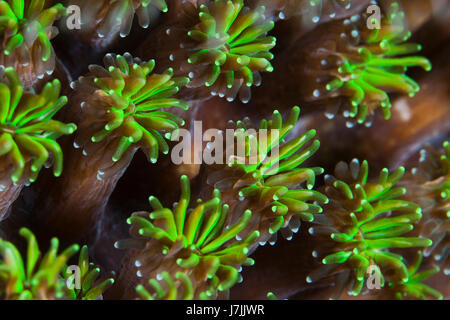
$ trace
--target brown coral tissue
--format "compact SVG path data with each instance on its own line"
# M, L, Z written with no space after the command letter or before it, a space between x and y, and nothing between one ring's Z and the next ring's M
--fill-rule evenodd
M450 0L0 0L0 300L225 300L229 299L326 300L450 300Z

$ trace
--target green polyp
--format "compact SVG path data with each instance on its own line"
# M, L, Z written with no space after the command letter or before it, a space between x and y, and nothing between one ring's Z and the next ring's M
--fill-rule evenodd
M9 156L14 168L11 178L14 183L19 182L25 169L27 159L31 159L31 175L25 179L31 181L36 180L37 174L52 155L55 177L62 172L62 150L55 141L59 136L71 134L77 129L76 124L67 124L51 119L66 103L68 98L59 96L61 86L57 79L45 85L42 91L38 94L30 92L24 92L22 84L14 68L1 69L0 95L3 102L0 108L0 156Z
M301 168L301 164L318 150L320 144L318 140L314 140L308 147L304 146L316 136L316 130L310 130L292 139L285 139L298 122L300 111L299 107L294 107L284 122L279 110L274 110L272 120L262 119L259 129L267 133L267 139L258 139L259 134L256 128L256 135L252 133L253 141L256 145L246 144L245 154L247 158L251 156L250 147L258 150L258 160L255 164L247 161L240 163L231 163L231 166L240 171L245 185L234 191L239 197L243 197L261 207L268 208L271 213L265 212L264 220L268 219L269 225L259 232L263 234L273 234L289 224L290 219L294 215L298 216L301 220L310 222L314 220L314 215L323 211L319 205L312 204L315 200L320 204L328 201L327 197L316 191L309 190L315 186L315 176L323 173L323 168ZM253 133L253 128L247 128L244 121L237 121L236 137L246 136L250 129ZM268 158L274 148L278 149L278 157ZM241 178L237 178L235 185L239 185ZM272 131L276 129L279 134L275 135ZM302 189L303 182L307 188Z
M199 199L192 211L189 210L190 194L190 185L188 177L184 175L181 178L181 194L178 202L174 209L163 208L160 202L154 197L148 198L154 211L146 215L131 216L127 221L132 226L139 226L139 235L150 241L161 242L168 252L173 248L183 248L183 257L175 256L176 265L191 279L191 289L202 285L203 281L207 281L211 287L207 292L208 296L213 296L221 289L225 290L236 283L234 277L228 278L229 274L237 273L236 266L243 265L253 265L247 256L249 252L248 247L256 241L260 234L253 234L241 240L235 240L236 236L248 225L252 214L249 210L245 211L241 218L235 224L226 225L229 206L222 204L220 192L215 189L212 199L205 202ZM200 272L206 272L208 279L196 279L195 275L198 268L202 268ZM159 298L170 297L161 294ZM156 279L151 281L160 284ZM172 277L172 273L167 274Z
M331 233L330 238L336 242L335 249L322 260L323 264L344 264L346 269L353 269L357 262L357 266L354 270L354 275L357 281L352 290L353 294L359 294L361 290L360 283L363 279L369 261L384 270L392 270L403 280L407 275L406 267L401 255L391 253L390 250L396 248L424 248L432 245L432 241L428 239L409 236L408 232L413 231L413 224L421 219L420 207L412 202L396 199L404 194L402 188L395 188L395 184L400 180L406 170L402 167L390 174L386 168L381 171L377 183L367 182L368 166L365 160L361 165L355 158L350 165L359 165L359 172L353 172L356 176L334 181L333 187L337 193L333 193L334 203L340 203L338 208L325 208L325 212L331 217L336 216L337 225L331 224L333 228L338 229L341 233ZM345 177L346 173L341 171L339 174ZM388 211L391 215L385 216Z
M30 230L23 228L18 233L26 239L28 244L26 261L12 243L0 239L0 255L4 259L0 259L0 268L6 277L2 277L0 284L8 286L6 299L12 300L23 299L40 299L54 296L55 298L69 300L77 299L84 300L96 300L113 282L112 278L107 280L97 286L96 282L100 269L91 267L88 260L86 245L81 250L78 267L79 265L82 290L70 289L66 286L66 282L72 273L66 274L66 265L71 257L79 251L79 245L73 245L58 254L59 241L55 238L52 239L49 251L45 255L41 255L35 236ZM44 293L44 297L41 297L40 293Z
M442 300L443 296L440 292L427 285L423 282L437 274L441 270L437 266L427 270L419 272L420 271L423 258L423 252L418 250L416 260L409 266L408 265L406 276L399 282L397 281L389 282L389 290L393 291L393 292L398 299L408 298L415 299L424 299L432 298Z
M55 20L64 15L66 12L65 8L59 3L51 7L46 8L40 3L41 1L32 0L30 1L2 1L3 20L0 24L1 29L0 33L5 35L6 46L4 52L7 56L13 54L16 49L22 46L27 46L27 50L30 54L31 61L36 58L31 54L35 45L38 44L41 50L41 55L38 60L33 62L37 64L49 61L52 57L52 48L48 34ZM35 37L30 39L30 35L35 35Z
M208 87L214 86L219 78L224 78L226 88L232 89L235 84L234 77L243 78L243 83L248 87L253 86L253 81L246 80L248 73L244 68L248 65L252 65L250 73L272 70L269 60L273 58L268 51L275 46L275 38L265 36L274 26L273 21L267 21L263 14L266 8L262 6L258 7L247 13L243 13L244 4L242 0L220 0L199 6L199 23L186 33L190 39L199 44L200 49L188 57L187 61L191 64L199 63L214 66L211 71L206 71L204 84ZM208 42L214 42L213 46Z
M159 153L168 154L168 146L164 139L173 130L184 124L184 119L162 110L173 107L186 110L190 107L186 102L170 97L179 91L179 87L186 85L190 79L182 77L173 78L173 69L169 68L161 74L152 74L155 64L154 59L144 63L137 59L133 59L128 53L123 56L118 55L113 57L109 55L105 58L106 68L109 72L110 76L92 74L91 77L96 87L112 98L113 102L106 113L108 118L103 129L92 136L91 141L95 143L101 142L106 138L119 136L117 146L112 159L115 162L119 161L128 149L133 145L144 147L149 161L153 163L157 161Z
M420 67L429 72L432 67L429 60L420 56L406 56L421 51L421 46L413 43L406 43L411 34L395 28L386 28L390 33L374 30L366 41L358 45L357 50L360 58L355 58L353 54L340 53L341 59L341 65L336 69L340 76L324 85L327 91L338 91L342 90L342 94L348 97L352 105L350 117L355 118L356 122L361 124L367 121L368 116L372 114L377 107L381 106L384 119L390 119L389 102L388 92L398 92L412 97L421 89L415 81L404 74L408 67ZM387 26L400 23L394 19L403 19L398 7L394 6L390 9L397 13L390 17L385 17L382 25ZM344 86L339 82L345 82Z

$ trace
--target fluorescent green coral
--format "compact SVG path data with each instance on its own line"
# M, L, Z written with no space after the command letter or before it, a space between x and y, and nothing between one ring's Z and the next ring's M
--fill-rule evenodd
M450 144L448 140L443 143L443 153L440 157L441 172L442 174L440 180L443 181L436 187L440 193L441 198L444 203L448 203L450 199ZM446 213L447 218L450 218L448 210Z
M41 168L47 161L51 155L53 157L54 175L59 177L63 168L63 156L61 148L55 139L62 135L72 134L76 129L75 124L65 124L52 118L67 102L67 98L59 95L61 87L60 82L56 79L46 84L40 94L25 91L13 67L0 70L0 157L7 156L12 164L13 168L11 179L15 182L20 180L31 158L30 174L29 179L32 183L36 178Z
M287 138L298 122L300 111L299 107L294 107L284 122L279 111L274 111L271 121L262 120L258 130L251 129L243 122L238 122L236 133L237 145L245 147L242 155L238 154L227 160L232 173L224 174L217 173L228 179L229 176L236 177L232 187L241 200L246 199L251 200L250 208L255 212L264 211L257 214L267 223L267 218L271 221L266 230L259 230L263 233L275 234L282 228L287 226L293 215L303 220L311 222L314 218L314 214L322 212L320 203L327 203L327 197L313 189L316 176L323 172L323 168L305 168L299 167L319 149L320 144L319 140L315 140L305 147L314 137L317 131L311 130L292 138ZM285 231L288 237L292 236L292 232ZM299 230L297 225L293 230Z
M349 9L352 4L352 0L305 0L305 2L309 2L310 7L311 7L314 14L312 18L312 22L316 23L320 21L321 17L326 13L330 18L334 18L336 15L336 11L341 8Z
M0 298L8 300L27 300L36 299L40 300L55 299L97 299L107 287L114 281L110 278L97 286L92 285L96 279L98 274L98 269L91 270L88 262L87 253L87 248L83 248L79 260L79 267L81 271L82 286L86 286L79 292L69 289L65 279L68 275L62 271L66 269L66 265L69 260L79 249L79 245L72 245L59 254L58 251L59 242L57 238L53 238L50 244L50 248L46 254L42 256L38 246L37 241L33 233L26 228L22 228L19 233L27 240L28 245L26 259L23 258L17 248L10 242L0 239Z
M220 193L216 190L212 199L206 202L199 200L196 206L192 211L187 211L191 199L189 181L186 176L181 176L181 194L180 199L173 210L166 208L154 197L149 197L153 212L136 212L128 219L128 223L138 230L136 237L146 242L151 239L159 245L159 253L164 255L159 269L169 273L163 280L170 285L173 275L179 279L187 296L204 299L215 297L218 291L228 291L238 280L241 265L248 266L254 264L254 260L248 257L248 248L259 236L259 231L253 231L244 239L236 240L238 235L249 223L252 213L248 210L244 212L239 220L230 225L227 219L229 209L227 205L223 205L220 197ZM169 295L173 297L177 296L173 286L169 286ZM156 280L151 280L150 284L154 289L159 289ZM138 287L138 292L142 295L147 296L142 287ZM190 281L184 276L179 276L180 271L189 277ZM157 290L157 296L162 296L161 291ZM156 268L152 264L149 268ZM120 240L117 246L121 247ZM152 255L158 253L152 251Z
M361 164L355 159L351 163L349 168L343 161L336 168L336 177L326 176L326 194L330 200L330 205L324 208L325 214L320 221L322 225L310 229L310 233L319 235L321 230L335 242L332 252L327 254L322 260L323 265L344 265L338 269L354 272L351 294L358 295L362 290L369 266L375 265L382 269L381 283L383 287L385 280L383 274L388 271L394 273L394 278L405 282L408 278L408 272L401 255L388 251L395 248L429 247L433 242L426 238L403 236L413 229L413 224L421 219L422 215L420 206L412 202L395 199L404 195L406 189L395 186L404 174L404 167L400 168L390 175L387 169L382 170L377 182L368 182L368 164L366 160ZM312 282L315 276L310 276L307 281Z
M181 272L177 272L174 280L168 272L162 272L161 277L163 285L156 279L150 279L148 283L151 288L153 294L146 289L143 285L139 285L135 288L141 299L148 300L192 300L194 297L193 285L191 280L185 273Z
M390 110L391 104L388 92L398 92L414 96L420 89L419 85L405 73L409 67L421 67L427 71L431 70L431 64L429 60L420 56L409 56L422 50L420 45L406 42L412 34L405 29L403 18L404 13L399 10L397 3L393 3L390 12L382 22L381 28L373 30L367 38L363 37L365 31L354 29L347 33L347 38L356 37L362 37L361 43L355 45L349 44L347 52L340 52L336 53L340 60L337 70L331 74L335 79L326 84L326 91L337 92L341 95L348 97L350 101L350 109L344 114L359 123L364 123L369 115L373 114L374 110L380 107L385 119L389 119L391 114Z
M438 273L441 269L437 266L422 272L418 272L421 266L423 255L421 251L419 251L416 260L412 265L408 267L408 278L400 282L393 282L388 284L389 289L393 291L397 299L418 299L425 300L429 298L437 299L442 300L443 296L440 292L429 286L423 283L424 281Z
M165 0L143 0L137 2L141 2L141 5L142 7L146 7L151 4L152 5L153 5L163 12L167 12L168 10L167 4Z
M422 205L424 215L420 233L421 236L428 237L433 240L433 246L424 249L424 256L429 257L432 253L435 260L441 262L445 274L449 273L448 266L449 243L450 225L450 143L446 140L439 150L428 145L420 151L420 159L417 167L412 169L408 180L403 182L408 191L407 197L416 201Z
M99 10L96 17L100 22L100 26L97 32L100 37L104 37L113 30L119 29L120 35L122 37L126 37L129 33L131 29L135 13L138 17L139 24L146 29L150 24L152 15L150 9L150 4L163 12L167 12L168 8L165 0L103 0L100 6L93 6L87 1L86 7L82 10L88 12L85 17L90 17L93 15L88 11L92 8L95 8ZM108 11L104 11L106 7ZM86 23L93 23L90 21Z
M327 197L313 189L316 177L323 172L323 168L302 168L301 165L313 155L319 148L320 144L319 140L315 140L310 143L316 134L315 129L291 138L288 137L298 122L300 111L299 107L294 107L285 121L278 111L274 111L272 119L268 121L263 118L258 129L252 129L252 125L242 121L237 122L234 144L226 147L233 150L232 156L225 160L229 165L223 169L213 172L208 178L208 182L223 191L232 187L234 194L242 201L247 199L249 208L254 212L254 218L259 220L259 229L263 237L260 241L265 243L267 235L274 235L282 228L283 235L289 238L298 231L300 220L309 221L314 220L314 214L322 212L320 205L327 202ZM234 151L234 145L239 146L237 152ZM292 216L296 218L291 223Z
M0 1L0 35L3 39L4 46L3 53L7 56L14 55L19 62L24 65L32 63L38 76L42 76L44 72L53 72L54 62L45 68L41 62L46 62L50 60L54 54L50 40L53 36L52 31L52 26L55 20L65 14L66 10L60 3L50 7L46 8L46 1L42 0L31 0L27 1L21 0L10 0L6 1ZM40 55L35 54L33 51L39 51ZM35 60L36 56L42 61Z
M274 22L267 19L264 15L265 7L261 6L251 10L244 10L244 0L216 0L211 2L206 2L199 7L199 16L200 21L193 29L188 32L188 36L195 42L194 49L195 53L191 54L188 59L189 63L199 65L200 70L196 69L193 73L195 78L200 77L201 82L212 89L213 94L226 95L229 100L233 100L239 91L241 91L241 100L247 102L250 98L248 88L260 82L259 71L273 71L270 61L274 56L268 51L276 45L276 38L266 35L274 26Z
M67 294L73 299L78 300L95 300L102 296L103 292L105 291L114 284L114 278L109 278L102 281L99 278L101 272L100 268L95 266L92 262L89 261L88 248L85 244L81 249L79 256L78 263L77 267L79 268L80 284L80 288L77 288L74 283L73 289L68 290ZM70 271L66 267L64 272L62 273L65 278L72 275ZM67 279L66 282L67 285Z
M143 146L150 162L156 162L159 152L168 153L169 148L161 132L170 132L185 124L183 119L163 109L174 107L186 110L190 107L186 102L172 97L180 88L189 82L188 78L182 77L174 78L172 68L161 74L152 73L155 66L155 61L143 62L129 54L115 56L108 54L104 59L106 69L96 66L91 68L91 74L87 77L81 77L79 81L82 85L87 85L94 89L106 102L106 110L101 115L104 125L103 129L95 133L91 138L92 142L97 143L109 138L118 138L117 147L112 159L117 162L131 145ZM86 108L94 109L105 107L96 105L87 105Z

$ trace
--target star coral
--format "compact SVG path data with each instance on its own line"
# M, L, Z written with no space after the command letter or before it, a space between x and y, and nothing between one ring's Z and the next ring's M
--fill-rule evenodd
M72 245L59 254L58 251L59 242L56 237L51 240L50 248L46 254L42 256L38 246L37 241L33 233L26 228L22 228L19 233L26 239L28 244L26 259L25 261L16 247L10 242L0 239L0 298L8 300L35 300L72 299L91 300L98 299L102 294L115 281L112 279L107 279L100 283L97 280L100 270L89 264L87 253L87 247L83 247L80 254L78 267L81 269L81 289L69 288L66 282L67 273L63 272L66 268L66 264L69 260L79 249L79 245Z
M319 140L315 140L306 147L316 134L315 129L294 137L288 138L298 122L300 111L299 107L294 107L284 122L279 111L274 111L271 121L262 120L258 130L252 129L252 125L243 121L239 121L236 126L237 144L244 142L244 159L240 159L237 154L226 160L226 165L212 167L207 182L223 192L231 193L229 202L239 206L249 207L254 212L252 226L256 225L261 234L260 242L264 243L269 240L273 242L276 238L276 233L280 230L288 239L292 238L293 232L297 232L301 221L314 221L314 214L323 212L319 204L327 203L327 197L313 189L316 176L323 173L323 169L318 167L308 168L299 167L317 151L320 145ZM263 133L265 138L261 139Z
M2 0L0 3L0 14L2 17L0 24L0 37L4 47L0 53L0 63L5 66L15 68L25 84L29 86L33 85L37 80L53 73L55 66L55 54L50 40L57 34L57 29L52 24L66 13L65 8L59 3L52 6L48 6L51 1L39 0L32 0L28 1L20 0Z
M93 143L108 142L117 139L117 146L112 158L116 163L129 148L135 145L142 146L152 164L157 160L159 151L168 153L168 145L159 131L172 131L185 124L184 120L177 116L162 109L166 108L175 107L185 110L189 108L188 103L171 97L178 92L179 88L187 84L189 80L183 77L173 78L173 69L168 69L161 74L152 73L155 66L155 61L143 62L127 53L123 56L119 55L115 56L107 54L104 61L106 67L91 66L89 75L81 78L74 86L75 90L82 93L90 92L100 99L104 99L105 103L89 106L89 101L84 101L79 105L86 113L87 119L92 119L83 126L85 133L95 123L94 127L99 129L89 138ZM76 148L85 145L86 141L76 139Z
M70 225L74 233L82 234L90 230L93 214L102 212L118 180L122 176L138 149L142 149L150 163L156 163L160 153L167 154L169 148L164 136L185 123L183 119L165 110L171 108L188 109L188 103L173 97L189 80L185 77L173 77L171 68L160 74L152 72L155 65L155 61L144 62L126 53L122 55L106 55L104 60L105 66L91 65L89 74L72 83L75 92L71 97L71 114L65 116L77 119L79 133L75 138L72 146L68 147L71 157L65 168L68 173L57 184L53 183L47 187L66 199L62 202L50 198L41 204L42 221L46 228L50 225L48 219L57 224ZM78 182L74 183L71 173L75 173ZM78 241L75 235L70 241ZM86 194L90 195L86 201Z
M128 240L122 240L116 243L117 248L133 248L137 252L131 253L134 259L129 259L130 263L134 261L138 278L148 279L150 286L157 290L159 297L163 297L158 280L163 280L168 288L170 297L176 298L177 294L173 286L173 276L181 281L186 297L197 299L208 299L215 298L220 294L229 290L238 280L241 266L249 266L254 264L254 260L248 257L248 248L259 236L259 232L255 230L244 238L237 237L248 224L253 214L247 209L236 222L229 224L229 206L222 203L219 190L215 190L211 200L204 202L199 200L193 210L188 210L191 196L188 176L181 176L181 195L179 201L175 204L174 209L164 208L157 198L153 197L148 198L154 211L150 212L136 212L127 221L131 225L130 232L133 238ZM139 294L149 298L148 293L141 284L136 288ZM125 285L127 275L123 274L119 280Z
M433 246L424 249L424 256L427 257L433 255L437 263L442 266L445 274L450 274L448 256L449 256L450 208L450 145L448 141L444 141L441 149L436 149L428 146L420 151L420 160L417 167L412 169L411 173L407 178L403 185L408 189L407 199L414 199L422 206L424 213L423 221L419 233L422 236L427 237L433 240Z
M273 71L270 61L274 56L268 51L276 45L276 38L265 35L274 27L274 23L264 16L265 7L261 6L251 10L245 9L243 0L236 0L230 1L217 0L213 2L200 4L198 16L200 21L187 33L193 42L184 48L191 53L187 61L200 67L194 69L190 75L193 80L191 86L203 84L210 88L213 94L225 95L231 102L239 92L241 101L247 102L250 100L250 87L261 82L260 71Z
M368 181L369 170L367 160L360 163L355 159L348 165L342 161L336 166L335 173L336 177L326 175L325 180L325 193L331 201L324 208L324 214L315 221L318 225L310 228L310 233L314 235L323 235L332 241L330 245L313 252L313 256L321 258L323 266L309 275L306 281L310 283L328 276L337 276L337 290L343 289L349 285L349 295L357 295L362 291L367 275L369 266L375 266L381 270L380 285L384 286L386 277L395 281L407 281L409 276L402 255L392 252L392 249L400 248L429 247L433 242L429 239L404 235L413 229L413 224L419 221L422 216L422 210L416 203L396 199L407 191L401 187L395 187L404 174L404 167L399 168L389 176L387 168L381 171L377 182Z
M168 8L165 0L103 0L94 2L83 0L71 0L68 4L80 6L82 30L83 33L95 33L95 36L90 38L98 45L108 43L118 34L122 37L128 36L134 20L134 16L137 15L139 23L143 28L148 28L154 15L152 11L155 8L163 12L167 12ZM90 22L95 21L95 23Z
M394 2L382 20L380 29L369 30L366 26L365 15L355 16L345 19L341 22L344 29L338 40L325 42L325 46L313 51L311 57L319 67L311 69L321 86L312 92L311 100L320 100L332 98L342 99L340 109L345 117L349 118L348 127L356 123L370 125L375 110L380 108L384 118L389 120L391 113L391 103L388 92L397 92L413 96L420 90L420 86L412 79L405 74L409 67L421 67L427 71L431 71L431 64L429 60L420 56L410 56L422 50L420 45L406 42L412 35L406 28L403 13L399 8L398 3ZM337 111L329 109L328 117L333 117Z
M56 78L51 82L47 83L39 94L29 90L24 89L17 73L12 67L6 68L0 67L0 159L3 163L1 181L3 191L8 188L15 188L11 183L18 185L34 182L43 166L52 158L53 162L53 171L55 176L60 176L63 169L63 153L56 140L59 136L72 134L78 128L72 123L68 124L52 119L57 112L67 103L67 97L60 96L61 84ZM14 199L3 199L0 217L2 217ZM8 197L8 191L1 195Z

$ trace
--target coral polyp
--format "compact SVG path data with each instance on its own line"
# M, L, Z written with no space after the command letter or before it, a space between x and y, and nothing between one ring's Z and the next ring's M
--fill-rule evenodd
M450 272L448 259L449 253L450 213L450 145L448 141L445 141L441 149L436 149L430 146L428 146L420 151L420 158L418 166L412 169L410 174L404 183L409 192L408 199L415 199L422 206L424 213L423 223L419 232L421 236L428 237L433 240L433 246L424 249L424 256L429 258L432 254L437 264L443 266L443 270L447 275Z
M400 300L407 299L418 300L434 299L443 300L443 295L439 291L427 285L423 282L437 274L440 270L440 268L436 266L427 270L418 272L422 265L423 254L419 250L416 260L408 268L408 278L401 281L400 282L388 283L388 290L394 294L396 298Z
M97 37L111 40L117 32L121 37L125 37L129 34L134 20L135 14L138 18L139 24L144 28L149 27L153 16L152 9L157 9L163 12L167 12L168 8L165 0L103 0L94 2L83 0L71 0L69 4L79 6L81 10L81 23L83 32L94 29Z
M306 25L311 24L315 24L321 21L323 17L330 18L336 18L339 11L344 11L350 9L352 2L351 0L253 0L252 2L267 6L269 11L274 13L277 18L282 20L298 16L303 16L307 18Z
M138 250L134 254L138 277L150 280L149 284L160 293L158 281L150 279L164 280L169 289L169 295L173 298L178 297L173 287L173 276L181 281L184 292L188 297L196 299L209 299L217 297L219 293L228 291L238 280L241 266L249 266L254 264L254 260L248 257L248 249L260 235L256 229L244 238L237 237L247 226L253 214L247 209L235 223L229 224L229 205L223 204L218 190L214 191L212 200L204 202L199 200L193 210L188 210L191 196L188 176L181 176L181 193L180 200L175 204L174 209L164 208L160 202L154 197L149 197L153 212L136 212L127 221L131 225L130 232L134 239L120 241L115 245L119 248L126 248L130 246ZM136 288L140 295L148 296L142 285ZM185 276L179 274L184 272Z
M318 61L320 68L318 80L324 86L314 90L312 99L316 100L332 98L344 99L341 109L345 117L349 118L348 126L356 123L370 125L376 109L380 109L384 118L389 119L391 115L391 103L388 93L395 92L406 94L412 97L420 90L420 86L411 78L405 74L409 67L421 67L427 71L431 71L431 62L424 57L410 55L421 51L421 45L407 42L411 35L405 25L404 14L398 7L398 3L393 3L382 20L380 29L369 30L366 26L366 19L364 15L354 17L343 20L344 30L337 41L332 45L330 41L325 48L321 48L313 53L314 59ZM337 110L330 113L329 117L333 117Z
M264 15L265 7L261 6L251 10L244 6L244 0L225 1L221 0L217 0L210 2L203 1L198 7L198 23L187 33L191 41L183 47L189 52L188 62L196 66L189 74L192 80L190 86L206 85L214 95L226 96L230 102L239 94L241 100L247 103L250 99L250 86L259 85L261 81L260 72L266 71L271 72L273 68L270 62L274 56L268 51L276 45L276 38L266 35L274 26L274 22Z
M323 235L332 241L329 251L321 252L315 251L313 255L321 258L323 266L308 276L307 282L313 282L333 274L340 274L337 278L337 287L343 289L348 285L349 295L359 295L368 276L369 267L380 269L380 285L384 286L386 278L395 281L407 281L409 276L407 268L401 255L392 251L398 248L428 247L432 245L432 240L420 237L414 237L406 235L413 229L414 224L422 218L422 209L415 203L403 200L395 199L405 194L406 189L395 186L404 174L404 168L399 168L389 176L387 168L381 171L378 181L374 182L368 181L369 170L367 160L360 163L355 159L348 165L342 161L336 166L335 177L327 175L325 179L325 193L331 201L324 208L325 215L317 217L315 221L318 225L310 228L310 233L314 235Z
M73 245L58 254L59 241L56 237L51 240L50 247L46 254L42 256L38 246L37 241L33 233L28 228L22 228L19 233L27 240L28 245L26 259L23 258L15 245L10 242L0 239L0 298L7 300L35 300L74 299L89 300L98 299L102 294L114 281L113 279L107 279L100 283L97 280L100 270L89 263L87 252L87 246L82 248L79 259L79 263L76 267L80 270L80 280L81 288L77 289L74 282L71 289L67 284L68 280L72 273L66 273L68 260L79 250L79 245Z
M67 97L60 95L61 83L56 79L46 85L39 95L24 90L18 75L13 68L2 68L0 72L1 103L0 118L1 148L0 153L2 157L8 156L12 168L11 178L12 182L18 182L23 176L25 169L29 166L30 172L28 180L34 183L40 170L52 155L54 162L54 175L59 176L62 171L63 153L55 139L62 135L72 134L77 128L75 124L65 124L52 118L67 102Z
M91 226L93 215L102 211L117 182L127 169L137 150L141 149L150 163L156 163L161 153L166 155L170 149L166 141L171 132L184 124L184 119L166 110L177 108L185 111L189 107L188 103L174 97L182 86L190 80L185 77L173 77L173 69L168 69L161 73L152 73L155 66L154 60L144 62L126 52L123 56L108 54L104 57L104 67L97 65L90 65L88 74L72 84L74 92L71 98L71 107L66 116L76 120L79 130L73 142L73 148L69 148L70 160L65 169L68 174L63 176L57 184L53 183L50 187L65 198L63 202L48 198L42 205L40 212L43 216L41 220L52 219L52 224L44 223L46 228L56 222L64 224L69 223L75 234L87 232ZM75 173L78 182L74 183L71 173ZM88 202L84 199L85 193L90 195ZM79 241L75 235L70 241Z
M51 75L55 67L55 54L50 41L56 34L57 29L53 25L54 21L61 17L65 14L66 9L59 3L49 7L50 1L38 0L32 0L28 1L20 0L2 0L0 3L0 14L2 18L0 24L0 38L4 46L0 54L0 63L5 66L17 69L23 81L28 85L33 85L37 78L43 78L46 74Z
M193 300L193 286L189 276L182 272L177 272L174 279L168 272L162 272L160 277L162 279L159 281L155 279L149 279L148 285L151 287L150 292L143 285L139 285L135 288L141 299L148 300Z
M98 66L91 66L89 75L80 78L73 86L81 94L92 93L94 97L88 97L88 101L81 102L81 106L89 120L83 123L82 127L87 131L93 126L99 130L94 132L90 138L92 143L110 143L111 139L117 141L112 160L117 162L129 148L143 147L149 161L156 162L160 151L165 154L168 152L168 146L161 132L170 132L185 124L183 119L162 109L174 107L186 110L190 107L186 102L172 97L180 88L188 83L189 79L185 77L172 77L173 69L168 69L161 74L152 73L155 66L155 61L144 62L128 54L116 56L109 54L104 58L105 68ZM83 136L81 141L76 139L77 146L84 146L89 141L83 141ZM97 99L103 101L98 103Z
M53 162L53 171L55 176L60 176L63 169L63 152L56 139L63 135L70 135L77 129L76 125L72 123L66 124L51 118L67 103L67 97L60 96L61 84L56 78L51 82L47 83L39 94L31 90L24 89L23 85L16 71L11 67L6 68L0 67L0 159L1 163L0 178L1 189L0 202L0 221L4 218L10 206L18 196L20 191L24 185L35 181L42 167Z
M213 169L208 178L208 183L222 191L231 191L232 195L231 203L243 201L240 205L248 206L254 213L254 220L262 236L259 241L263 243L270 239L276 239L276 233L283 228L282 232L288 239L292 238L293 232L297 232L301 221L313 221L314 214L322 212L320 205L328 201L326 196L314 190L316 176L323 173L323 169L318 167L310 168L301 167L302 163L309 159L319 148L320 144L319 140L310 141L314 138L316 131L312 130L294 137L288 138L298 122L300 111L299 107L294 107L285 122L278 111L274 111L272 119L268 121L264 119L257 130L252 128L251 124L244 121L238 121L235 135L238 145L242 146L244 152L240 155L233 152L231 157L226 160L227 165Z

